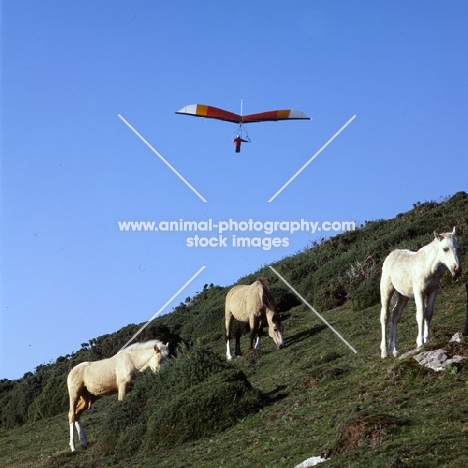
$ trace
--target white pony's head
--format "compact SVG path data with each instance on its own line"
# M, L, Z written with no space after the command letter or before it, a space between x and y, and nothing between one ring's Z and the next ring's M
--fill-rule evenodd
M443 233L439 234L434 232L435 239L438 240L438 258L439 262L446 266L449 270L453 277L457 277L461 275L462 270L458 256L459 245L455 236L455 226L451 233Z

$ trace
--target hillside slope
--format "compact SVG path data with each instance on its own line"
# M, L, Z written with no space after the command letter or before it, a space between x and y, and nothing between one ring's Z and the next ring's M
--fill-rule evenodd
M239 283L249 283L258 276L268 276L276 300L284 316L286 348L278 352L267 339L261 353L247 354L228 366L237 369L262 396L262 405L237 419L230 414L230 424L217 431L171 445L143 446L128 454L103 450L103 428L110 427L109 418L121 418L120 409L125 406L110 398L96 402L97 413L82 416L92 446L89 451L72 455L68 453L66 412L67 400L65 381L68 370L79 361L100 359L114 354L140 326L130 325L113 334L93 339L73 355L59 357L54 365L41 366L18 381L0 382L1 422L0 460L3 466L167 466L294 466L306 458L322 453L331 457L324 466L465 466L468 415L462 404L468 378L468 365L463 363L440 375L423 369L411 360L379 359L380 326L378 285L381 265L386 255L395 247L416 249L432 240L432 231L446 232L456 226L461 249L462 266L468 265L465 247L468 239L468 194L461 192L443 202L416 203L412 210L391 220L369 222L362 228L307 247L304 251L275 263L275 268L346 337L359 353L354 354L295 297L266 266L253 274L240 279ZM213 351L214 355L224 355L223 320L224 297L228 289L207 284L199 294L176 307L173 312L154 321L140 339L159 338L170 342L181 360L189 357L191 346ZM462 280L455 281L445 274L436 304L431 343L425 347L446 347L450 336L464 328L466 297ZM416 333L414 306L411 302L402 319L398 339L401 352L414 348ZM457 345L457 353L468 353L466 342ZM142 421L142 435L148 430Z

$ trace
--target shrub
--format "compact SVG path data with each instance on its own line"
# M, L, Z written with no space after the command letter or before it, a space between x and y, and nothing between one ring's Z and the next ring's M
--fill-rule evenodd
M145 442L148 449L153 449L162 445L169 446L189 440L200 438L223 430L231 426L240 418L258 409L260 401L258 392L254 391L242 373L233 369L225 369L225 370L171 398L158 407L152 412Z
M262 402L261 394L251 386L244 374L218 355L208 350L197 348L171 361L162 367L161 371L155 374L148 370L137 377L133 390L122 402L117 402L108 413L94 453L99 456L113 452L120 457L131 456L143 443L144 450L151 450L160 446L173 444L187 440L196 439L227 428L246 415L259 409Z
M68 396L68 391L66 382L68 371L68 362L62 362L53 367L51 374L40 394L32 403L28 409L28 420L35 421L47 417L53 416L62 412L67 411L69 401Z
M288 311L292 308L301 304L300 299L291 291L285 286L274 286L269 289L274 299L279 312L284 312Z
M355 291L351 293L350 297L350 301L351 307L353 311L358 311L372 306L380 303L380 279L378 276L374 276L371 281L365 283L361 283L359 287Z

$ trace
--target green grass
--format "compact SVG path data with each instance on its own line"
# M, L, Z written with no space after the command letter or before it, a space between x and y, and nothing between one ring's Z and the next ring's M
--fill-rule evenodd
M392 220L369 222L364 228L316 244L275 264L275 268L359 351L355 354L305 306L300 304L267 267L238 281L246 285L258 276L269 276L271 289L283 313L286 347L277 352L271 339L264 337L262 352L246 352L248 336L241 338L244 356L226 365L223 323L223 301L228 288L205 284L202 292L180 304L173 312L154 321L141 336L142 340L156 338L171 342L172 351L178 350L178 363L153 380L144 375L135 383L135 392L119 403L115 397L104 398L94 403L95 412L81 416L89 442L89 450L71 453L68 444L69 432L66 408L66 374L71 367L84 360L95 360L110 356L139 328L134 323L114 333L93 339L71 356L60 356L55 364L43 365L17 381L0 381L0 467L124 467L128 468L161 467L293 467L311 456L326 455L325 467L468 467L468 407L465 403L468 386L468 360L439 373L420 367L413 358L381 360L378 283L382 261L394 247L417 249L431 240L433 230L449 230L456 224L462 265L468 267L468 194L460 193L441 203L416 203L413 210ZM424 349L446 348L468 356L468 338L456 345L447 345L452 334L463 330L466 311L465 277L455 282L446 272L435 306L431 339ZM399 325L397 343L400 354L414 349L417 331L414 302L410 302ZM207 360L192 376L186 360L189 350L198 348L219 354L221 361L204 354ZM243 411L235 406L244 404L229 395L243 395L250 384L256 391L245 393L249 410ZM252 396L261 395L261 406ZM204 427L193 427L202 419ZM158 433L158 427L170 437Z
M107 415L120 402L111 396L95 403L97 412L81 417L91 445L87 451L69 452L67 418L65 413L0 432L0 465L11 467L91 467L95 466L136 467L292 467L312 455L327 454L326 467L386 467L397 466L420 467L465 467L468 454L468 407L465 402L468 385L468 364L461 364L456 373L447 372L437 373L422 368L411 358L402 361L394 358L383 360L379 357L379 306L374 306L359 312L345 306L324 313L325 317L359 351L355 355L303 305L292 309L285 323L287 347L277 352L270 339L265 339L263 352L248 353L231 364L245 373L252 385L268 397L267 403L261 410L243 418L229 429L169 447L159 447L151 451L139 451L130 458L120 459L112 455L100 456L95 449ZM463 327L466 306L464 289L462 283L454 283L440 292L433 321L433 337L429 347L445 346L451 335ZM401 352L413 349L416 333L413 305L405 312L399 327L398 343ZM224 354L224 342L213 343L213 351ZM467 344L461 343L459 349L468 348ZM245 350L247 336L242 344Z

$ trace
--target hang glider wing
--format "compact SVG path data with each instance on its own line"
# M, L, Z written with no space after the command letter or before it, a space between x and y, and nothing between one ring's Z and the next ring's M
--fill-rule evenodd
M178 114L182 114L195 116L199 117L212 118L231 122L236 123L242 123L242 116L211 106L204 105L200 104L195 104L193 105L188 105L176 112Z
M294 120L312 120L302 112L298 111L290 110L275 110L254 114L246 115L242 117L242 123L260 122L267 121Z
M199 104L192 104L184 107L175 113L200 117L211 118L227 121L240 124L244 123L248 123L268 121L293 120L312 120L301 111L287 110L277 110L264 112L242 116L216 107Z

